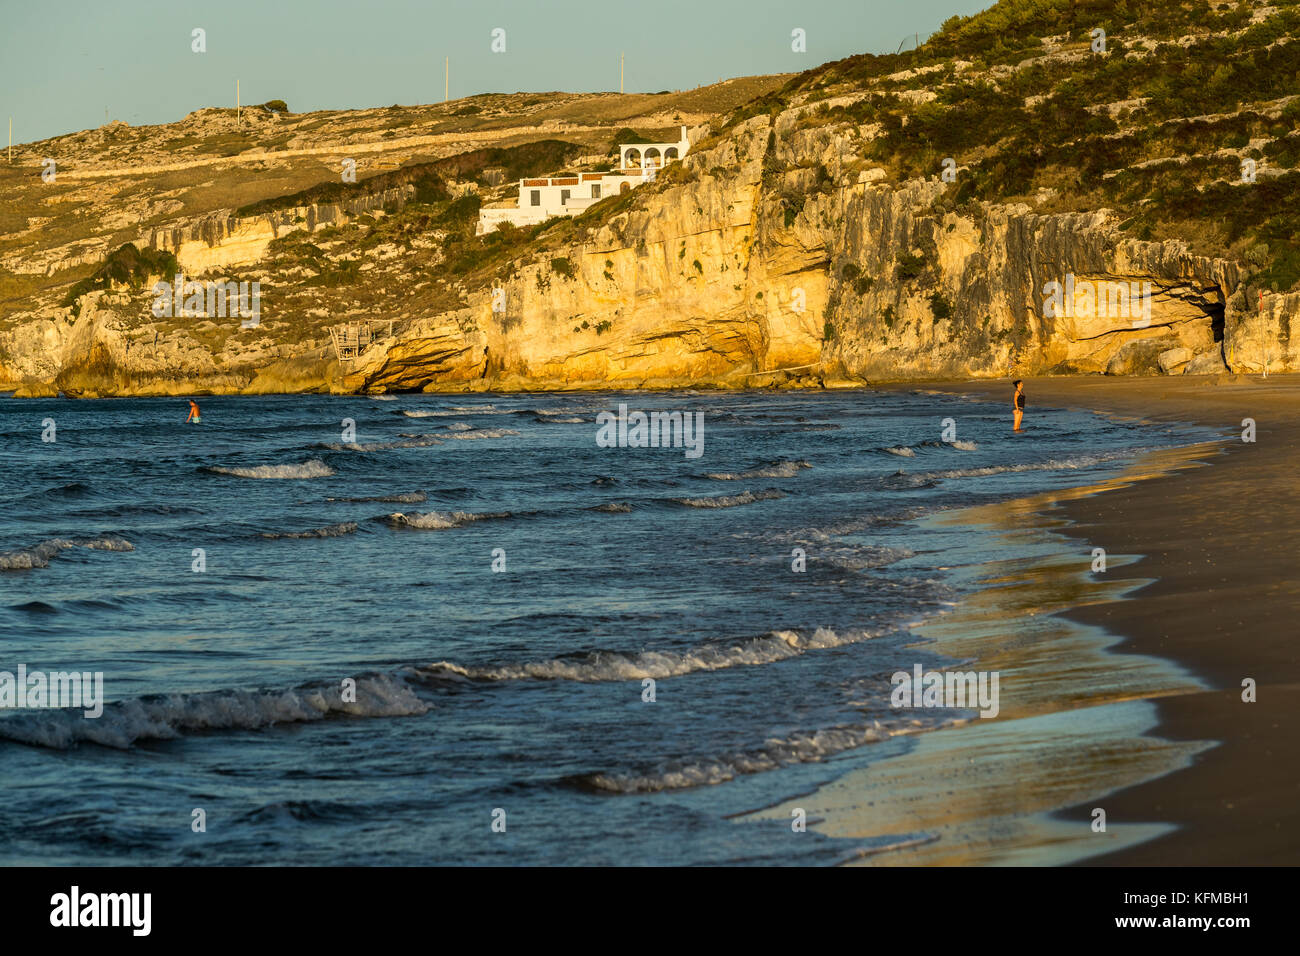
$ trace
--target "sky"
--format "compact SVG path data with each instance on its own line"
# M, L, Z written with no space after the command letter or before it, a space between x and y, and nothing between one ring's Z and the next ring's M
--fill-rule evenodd
M100 126L109 118L140 125L175 122L197 108L234 105L236 78L244 105L283 99L293 112L441 102L444 90L444 57L450 57L450 94L453 99L485 92L618 91L620 52L624 52L626 92L687 89L735 76L799 71L854 54L892 52L919 32L922 39L953 14L969 15L992 4L993 0L655 0L314 0L68 0L58 3L0 0L0 122L12 116L15 144ZM505 30L505 53L491 52L493 29ZM206 53L192 51L194 28L206 31ZM791 32L805 30L806 52L792 52Z

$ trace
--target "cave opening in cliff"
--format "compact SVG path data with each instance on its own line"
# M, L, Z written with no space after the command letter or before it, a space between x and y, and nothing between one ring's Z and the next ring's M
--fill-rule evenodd
M1223 342L1225 330L1225 305L1221 302L1218 303L1208 303L1207 309L1211 322L1211 328L1214 343L1219 344Z

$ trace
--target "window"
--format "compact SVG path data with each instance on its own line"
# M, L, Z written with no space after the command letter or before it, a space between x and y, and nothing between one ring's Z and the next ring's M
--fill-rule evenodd
M530 196L530 204L533 206L541 206L541 201L540 190L532 190Z
M569 189L562 189L560 193L560 202L562 206L566 206L571 192Z
M592 192L591 194L593 199L601 199L601 184L592 184Z

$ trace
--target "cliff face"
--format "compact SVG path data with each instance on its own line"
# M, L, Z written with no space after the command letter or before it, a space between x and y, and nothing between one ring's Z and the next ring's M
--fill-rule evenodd
M39 379L85 395L125 391L264 390L273 387L349 390L652 387L707 383L727 386L1064 372L1159 373L1300 369L1288 332L1300 295L1261 295L1243 287L1234 262L1189 255L1181 242L1140 242L1125 237L1108 211L1040 216L1027 205L980 204L972 215L941 211L953 184L934 179L887 185L834 130L786 130L791 121L756 116L711 147L687 156L682 181L643 186L645 200L609 219L584 240L546 251L507 278L469 293L467 307L417 319L342 368L315 344L212 353L190 340L132 349L114 323L115 310L138 308L127 296L92 302L79 317L29 322L7 337L10 381ZM338 206L308 207L241 219L223 215L153 232L146 243L173 251L189 273L257 262L272 239L290 230L345 223L358 213L405 201L400 189ZM1074 292L1073 301L1048 305L1053 281ZM803 197L792 216L790 196Z
M343 225L359 215L403 208L414 187L406 186L367 194L346 202L293 207L260 215L240 217L224 211L192 220L166 224L150 230L140 237L138 244L173 253L184 270L190 275L253 264L262 259L272 241L288 233L300 230L312 231L328 225Z
M1140 242L1125 237L1109 212L1039 216L1028 205L981 205L974 217L932 211L952 185L935 180L887 186L876 169L851 170L854 157L834 134L770 140L777 160L795 167L779 176L763 176L771 129L762 116L746 123L719 146L686 157L686 183L658 185L645 207L620 214L586 241L553 251L573 265L570 277L542 258L501 283L505 303L488 288L471 297L471 308L423 321L366 354L345 378L348 388L587 387L598 385L754 384L819 379L894 379L1063 372L1170 373L1297 368L1287 331L1300 296L1265 295L1249 309L1236 264L1189 254L1183 242ZM797 215L789 217L786 195L805 196ZM1063 287L1054 309L1046 291L1054 281Z

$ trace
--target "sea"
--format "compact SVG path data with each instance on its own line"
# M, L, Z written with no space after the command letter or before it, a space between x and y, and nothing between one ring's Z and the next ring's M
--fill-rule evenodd
M1150 451L1207 440L1205 431L1029 404L1024 433L1011 432L1011 405L918 389L875 390L339 396L198 396L202 423L187 425L184 398L0 400L0 672L102 674L102 712L0 702L0 861L12 864L423 865L828 865L918 834L836 836L751 814L899 753L937 730L955 734L981 718L970 707L895 708L891 674L980 663L951 660L917 635L918 626L952 611L978 583L982 563L1016 561L1015 545L978 523L933 520L969 507L1107 479ZM621 413L682 412L696 447L600 440ZM1061 539L1086 572L1090 549Z

